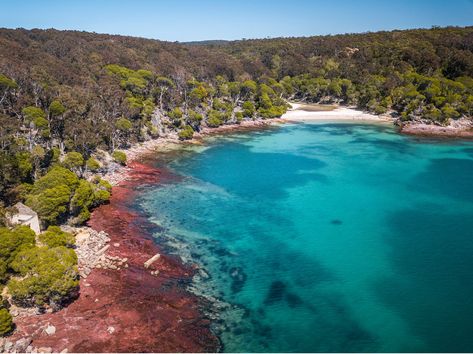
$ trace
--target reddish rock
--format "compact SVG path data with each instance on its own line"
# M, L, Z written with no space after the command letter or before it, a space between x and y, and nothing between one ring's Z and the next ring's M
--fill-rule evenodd
M167 182L177 177L162 169L157 169L145 164L134 162L130 164L131 171L126 181L113 188L112 197L109 204L101 206L92 213L89 226L99 231L103 230L108 233L111 239L110 244L119 243L119 247L110 247L107 254L128 259L128 267L117 270L94 269L86 279L81 279L81 289L79 298L67 307L55 313L16 319L17 330L12 339L28 336L33 337L33 347L50 347L56 352L67 348L69 352L213 352L219 350L219 341L210 329L210 321L204 317L201 308L206 305L203 300L185 290L185 284L190 281L194 270L190 267L182 264L179 259L164 254L155 243L150 231L157 228L129 207L136 194L137 186ZM157 253L162 256L146 270L143 263ZM56 333L49 335L43 331L48 324L56 328ZM159 269L159 275L150 274Z

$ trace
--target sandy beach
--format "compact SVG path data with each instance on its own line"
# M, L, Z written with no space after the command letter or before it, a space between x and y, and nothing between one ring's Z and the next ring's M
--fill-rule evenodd
M364 120L386 122L393 122L392 118L383 115L383 116L367 113L352 108L322 105L320 107L320 111L316 108L320 105L315 105L296 103L291 103L292 108L287 111L281 118L287 120L293 121L306 120Z

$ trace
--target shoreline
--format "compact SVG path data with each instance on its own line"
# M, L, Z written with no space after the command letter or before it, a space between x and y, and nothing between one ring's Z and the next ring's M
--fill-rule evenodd
M351 107L340 106L336 105L330 106L324 105L320 105L320 110L317 109L318 104L307 104L290 102L292 108L285 113L281 118L287 120L294 121L329 120L352 121L350 120L360 121L394 122L394 119L388 115L377 115L361 111Z
M463 121L459 119L460 122L456 121L451 122L448 126L443 126L431 124L419 123L415 124L409 123L405 123L400 125L400 133L408 135L425 137L452 138L458 138L469 139L473 138L473 122L469 121L465 119Z
M203 310L211 306L205 298L196 296L186 288L197 270L193 265L185 264L177 256L167 255L155 241L153 233L160 230L159 226L149 222L143 214L132 207L138 188L159 183L173 183L180 178L164 168L155 168L145 163L134 161L129 163L127 178L114 187L110 202L95 209L86 225L95 230L104 231L110 239L105 254L108 259L125 260L126 265L115 268L94 267L86 278L80 278L80 296L65 308L53 313L16 318L17 330L9 340L27 339L35 347L47 352L60 352L64 350L71 352L215 352L221 349L220 340L211 330L211 322ZM54 328L49 334L46 328Z
M291 121L281 118L272 118L272 119L244 121L239 124L234 124L224 125L214 128L204 128L199 132L194 133L194 137L189 140L180 140L176 137L165 137L149 140L145 142L132 145L130 148L121 150L127 155L127 166L121 166L113 171L109 171L101 176L104 179L111 183L112 186L116 186L127 179L130 171L128 165L145 157L150 154L169 151L178 149L186 145L199 145L203 144L203 138L229 133L247 132L271 127L280 124L284 124Z
M202 145L209 136L258 130L281 124L308 121L366 121L372 123L394 123L393 118L385 118L350 108L340 107L329 110L300 110L300 104L292 104L293 108L280 118L249 121L212 128L204 128L190 140L182 141L174 137L163 137L136 144L125 150L128 162L126 166L121 166L101 176L114 186L110 203L95 208L87 225L97 232L105 231L111 237L106 256L129 260L126 268L117 270L93 268L87 278L80 278L80 297L59 312L16 318L17 330L12 336L12 340L31 337L36 348L50 348L55 352L65 350L77 352L92 351L98 352L117 351L139 352L174 351L217 351L222 348L219 339L211 329L211 320L206 317L203 308L210 307L205 298L192 293L183 285L191 282L196 269L177 258L161 252L161 246L156 243L151 231L159 227L149 222L146 217L129 208L138 187L172 181L179 178L163 168L155 168L142 161L152 154L175 150L187 145ZM414 131L401 126L400 133L429 136L432 129L418 131L415 124L408 127ZM159 253L159 261L148 268L143 264ZM454 135L438 134L434 136L455 137L473 137L473 132L467 136L459 136L456 131ZM52 324L56 332L51 335L43 330ZM168 329L172 330L172 335L163 336ZM195 336L187 335L190 329ZM163 292L163 286L170 288Z

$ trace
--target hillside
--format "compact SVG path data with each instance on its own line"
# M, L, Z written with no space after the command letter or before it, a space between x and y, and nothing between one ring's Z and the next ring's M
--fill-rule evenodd
M354 105L379 114L388 112L403 121L420 121L443 125L462 117L468 120L473 114L473 27L429 29L310 37L231 41L206 41L202 43L181 44L140 38L72 31L8 29L0 29L0 158L0 198L6 205L26 200L33 184L56 164L65 164L82 178L87 173L105 167L96 152L100 149L113 155L117 162L125 164L119 150L133 143L169 134L179 134L180 139L187 139L203 127L215 127L250 119L278 117L286 111L285 99Z

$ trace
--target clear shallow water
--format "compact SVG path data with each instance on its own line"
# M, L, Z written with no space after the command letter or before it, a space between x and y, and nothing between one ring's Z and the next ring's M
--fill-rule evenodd
M218 328L227 351L473 351L473 143L452 140L435 141L398 135L390 126L367 124L318 123L290 124L274 130L215 139L206 148L184 153L170 164L171 168L185 177L183 182L148 188L137 203L145 210L153 221L166 228L165 233L156 236L185 258L199 262L207 271L196 278L200 288L235 306L224 313L224 321Z

